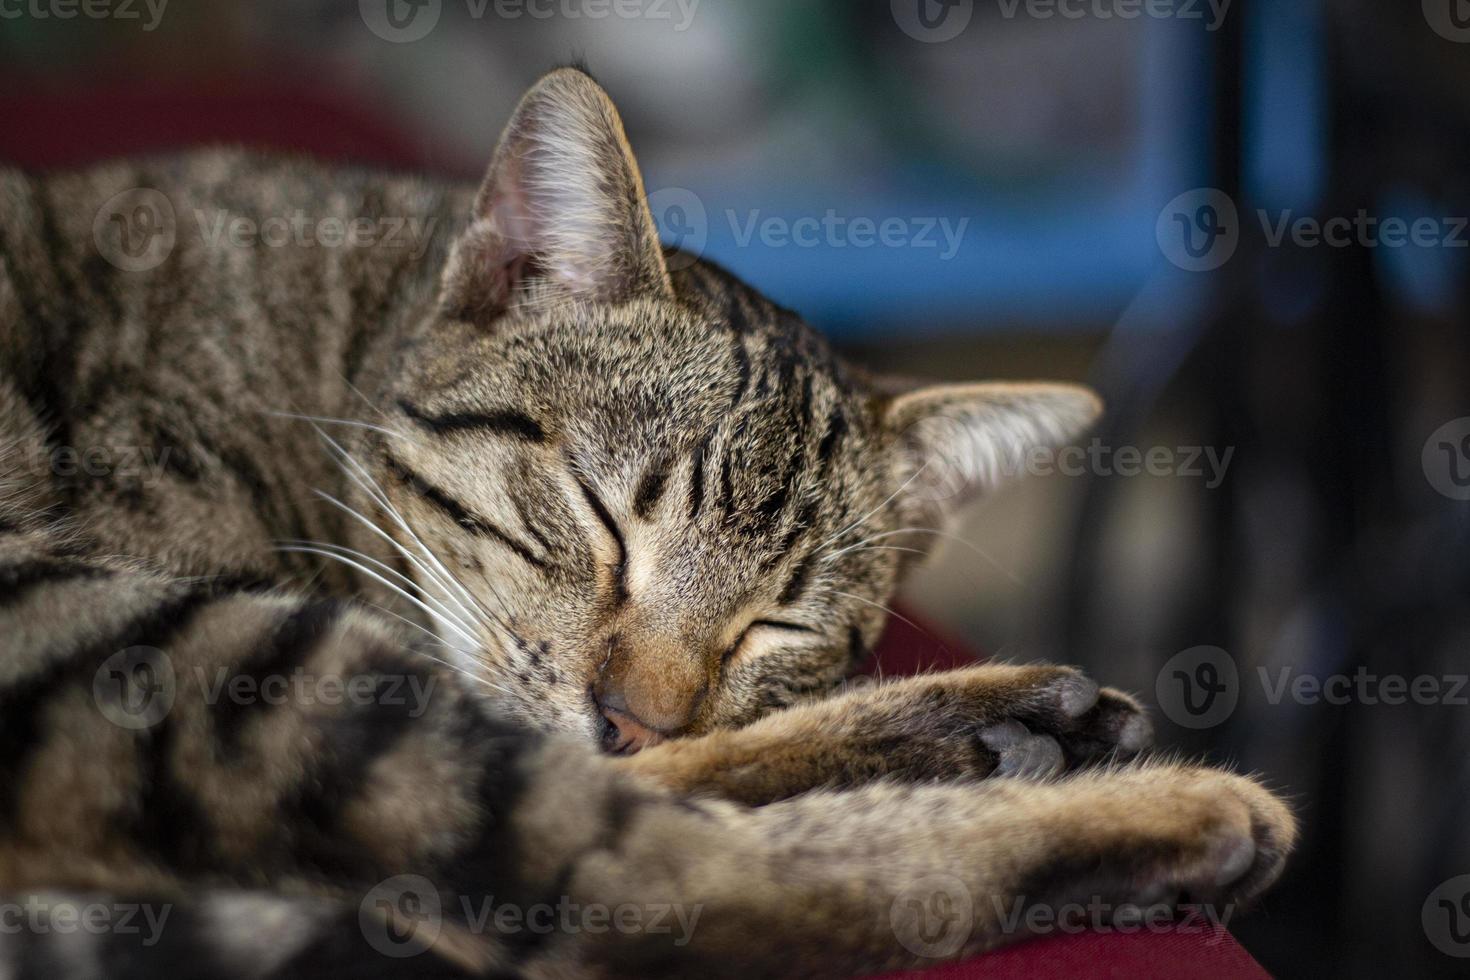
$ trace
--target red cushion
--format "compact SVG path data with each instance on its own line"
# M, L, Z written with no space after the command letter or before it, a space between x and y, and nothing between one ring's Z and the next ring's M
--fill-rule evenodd
M318 92L308 82L279 79L267 85L224 82L167 89L140 87L118 79L81 90L37 93L22 79L0 80L6 98L0 101L0 161L32 167L79 166L99 159L199 143L227 142L307 152L322 157L442 170L443 162L426 160L415 143L365 105ZM1006 948L973 960L895 976L950 980L1094 976L1136 979L1206 976L1227 980L1268 976L1228 933L1176 927L1169 931L1133 934L1065 934ZM955 667L975 660L961 645L913 624L895 619L866 670L872 674L895 675ZM455 169L467 169L466 161L454 161Z
M887 975L883 980L1031 980L1093 978L1124 980L1173 980L1206 977L1216 980L1269 980L1269 974L1225 931L1184 932L1176 931L1122 934L1081 933L1060 935L1006 947L965 962L939 965L926 970Z

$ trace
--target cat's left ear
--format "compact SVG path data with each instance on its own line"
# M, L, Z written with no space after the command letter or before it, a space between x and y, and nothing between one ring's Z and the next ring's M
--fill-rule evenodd
M518 290L535 285L545 298L614 302L642 295L673 296L653 218L647 206L642 180L614 104L601 86L582 70L567 67L547 74L522 98L502 136L476 200L471 224L455 245L445 268L441 300L448 315L471 320L490 317L510 306Z
M1009 478L1024 474L1045 460L1045 455L1077 439L1101 414L1102 402L1092 389L1079 385L1041 382L924 385L883 399L881 411L882 425L889 434L900 497L946 514Z

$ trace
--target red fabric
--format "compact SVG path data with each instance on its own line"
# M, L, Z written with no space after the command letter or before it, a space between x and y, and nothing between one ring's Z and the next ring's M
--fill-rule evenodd
M1086 977L1101 980L1186 980L1193 977L1214 980L1269 980L1269 975L1227 932L1182 934L1176 932L1117 934L1104 934L1088 932L1036 940L998 950L966 962L940 965L929 969L888 975L879 980L1075 980Z
M0 76L0 162L37 170L74 168L109 159L204 145L232 145L308 154L316 157L405 169L443 169L443 161L432 160L396 127L367 108L335 92L284 78L164 86L115 81L79 89L40 89L23 79ZM466 162L458 159L454 165L463 171Z
M223 142L306 152L321 157L426 169L440 169L396 129L363 106L287 82L160 89L123 84L94 86L82 91L36 93L20 81L0 79L6 98L0 101L0 161L33 168L75 167L97 160L202 143ZM1063 934L1002 949L971 961L891 976L927 980L1002 980L1006 978L1089 977L1147 980L1210 976L1214 980L1256 980L1268 976L1228 933L1176 928L1173 932ZM955 667L975 660L961 645L911 622L894 619L866 672L888 676Z

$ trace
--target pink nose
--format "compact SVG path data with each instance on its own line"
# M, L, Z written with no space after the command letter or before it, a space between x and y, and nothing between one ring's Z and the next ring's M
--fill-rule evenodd
M646 747L656 745L664 739L664 735L646 725L629 712L606 705L599 705L600 711L612 727L605 735L603 741L606 751L616 754L631 755Z

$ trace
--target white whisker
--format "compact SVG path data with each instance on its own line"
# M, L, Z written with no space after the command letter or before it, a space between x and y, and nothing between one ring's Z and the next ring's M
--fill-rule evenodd
M418 583L385 563L354 549L339 545L323 542L296 540L284 540L276 543L280 545L293 546L307 546L315 548L328 548L371 564L413 589L418 589ZM462 627L469 629L471 624L460 619L436 597L425 593L426 597L435 602L441 616L455 620Z
M426 579L442 589L446 588L432 570L421 562L417 557L364 515L331 495L319 490L313 490L313 493L346 513L388 544L423 573ZM455 607L472 621L478 618L451 594L445 598L453 602Z
M426 559L434 563L440 574L437 579L441 588L457 592L480 612L480 617L465 609L472 619L487 617L512 637L519 639L509 623L485 606L439 559L418 536L387 498L387 494L362 464L358 461L339 443L318 427L313 426L319 436L337 455L339 465L352 482L365 492L417 545ZM494 584L487 579L486 584L494 594L503 611L508 611L509 606ZM390 538L390 542L407 556L406 550ZM368 404L381 414L387 415L369 401ZM463 603L456 600L456 604L463 608ZM368 401L359 390L358 395Z
M969 549L979 556L1016 585L1024 585L1024 582L977 545L955 534L931 528L905 527L874 535L848 547L832 553L821 560L824 562L833 560L852 548L890 537L906 534L924 534L938 537L955 542Z
M278 411L265 411L261 414L313 423L339 424L361 428L385 434L394 438L409 441L413 441L412 437L408 435L383 426L352 419L310 415Z
M442 588L448 591L457 591L479 609L482 615L491 619L513 636L514 631L480 603L446 567L418 536L388 500L386 494L362 465L335 440L314 425L318 434L336 453L347 477L373 500L414 542L425 558L437 568L438 574L433 573L390 536L378 530L380 534ZM452 600L473 619L480 618L466 609L459 598L451 596ZM377 527L358 514L357 516L377 531Z
M277 549L282 551L312 554L337 560L374 579L390 591L421 609L432 618L444 620L443 615L395 584L354 559L321 548L298 546L284 546ZM456 621L445 621L463 636L473 647L478 646L478 642L472 634L465 629Z
M514 697L515 692L448 660L434 656L417 647L409 646L408 651L443 666L499 693ZM459 649L445 644L435 634L416 623L380 605L372 603L364 604L423 632L438 645L446 649L463 653Z
M834 590L834 594L853 599L879 609L903 622L918 631L927 635L931 635L916 623L884 604L870 600L861 596L836 590Z
M917 470L887 498L855 521L817 545L816 551L840 539L852 530L860 526L904 491L908 485L920 476L929 465L927 458L923 465Z
M902 546L880 545L870 545L864 546L860 544L844 548L821 559L824 564L849 553L862 553L870 551L879 551L883 550L905 552L921 555L926 553L920 549Z

